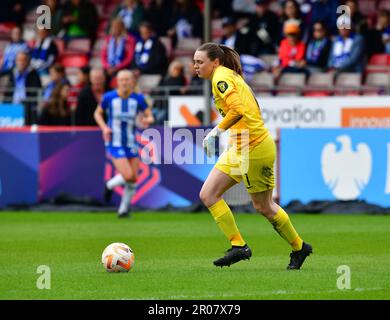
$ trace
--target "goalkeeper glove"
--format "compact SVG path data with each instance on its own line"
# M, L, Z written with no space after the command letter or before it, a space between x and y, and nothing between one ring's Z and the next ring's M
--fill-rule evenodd
M207 134L203 141L203 147L205 152L208 157L210 157L215 154L215 147L216 137L217 137L225 131L225 130L220 128L217 126L216 126Z

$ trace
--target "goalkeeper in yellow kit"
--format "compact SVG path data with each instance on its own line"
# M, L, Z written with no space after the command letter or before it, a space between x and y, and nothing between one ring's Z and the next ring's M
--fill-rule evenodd
M272 200L272 191L275 186L274 165L276 154L275 143L263 121L260 108L252 91L242 78L242 70L238 53L226 46L213 43L205 43L197 49L194 55L194 64L196 73L199 77L211 80L215 105L223 117L222 121L208 133L203 142L203 147L209 157L215 152L215 138L226 130L230 130L232 145L220 157L205 182L200 192L200 198L211 213L217 224L231 243L231 247L224 256L214 261L214 265L222 267L251 258L252 252L239 232L232 213L229 207L222 197L227 190L237 183L243 181L250 196L255 209L269 220L275 230L292 246L292 251L287 269L299 269L308 255L312 252L312 247L302 240L294 228L286 212Z

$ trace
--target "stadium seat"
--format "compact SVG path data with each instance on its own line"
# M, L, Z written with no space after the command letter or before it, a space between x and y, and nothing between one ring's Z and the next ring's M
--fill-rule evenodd
M141 75L138 79L138 84L140 88L143 92L148 93L153 89L157 87L161 79L161 75L159 74L143 74L145 75Z
M85 66L88 65L88 59L86 55L62 55L59 60L65 67L76 67L80 68Z
M274 66L275 61L277 61L279 59L277 54L263 54L262 56L261 54L259 58L266 63L267 66L270 67Z
M390 55L388 54L375 54L371 56L371 57L366 68L366 73L373 72L390 72Z
M59 38L55 38L55 40L54 40L56 44L58 51L58 52L60 56L64 53L65 49L65 44L63 40Z
M86 38L82 38L80 39L73 39L69 41L65 49L65 53L68 54L87 54L90 52L91 48L91 40Z
M307 86L305 86L303 95L306 96L328 96L332 94L333 92L333 81L334 75L331 73L312 73L309 78L308 81Z
M267 93L272 94L272 90L274 86L274 79L273 75L267 72L258 72L260 73L256 73L250 82L251 87L253 88L256 93L263 93L261 94Z
M13 23L0 23L0 39L3 40L11 40L10 37L11 29L16 25Z
M175 57L181 55L193 55L194 51L201 45L201 39L199 38L183 38L178 41L177 44L176 48L174 50L174 55Z
M390 87L390 78L389 74L383 73L369 73L366 77L364 84L362 88L362 94L365 95L375 95L388 94Z
M159 39L164 46L165 47L168 59L170 59L172 55L173 51L172 45L172 41L171 38L167 37L159 37Z
M282 74L278 82L277 89L277 94L278 96L285 95L298 95L305 85L305 74L299 73L285 73L283 74Z
M362 74L358 73L351 73L343 72L345 73L340 73L337 77L335 81L335 93L338 95L359 95L362 81Z

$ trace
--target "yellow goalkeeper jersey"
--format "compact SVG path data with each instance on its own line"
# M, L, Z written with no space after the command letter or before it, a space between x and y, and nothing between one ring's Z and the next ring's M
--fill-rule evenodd
M215 69L212 79L212 91L214 98L214 102L216 107L224 119L219 123L218 127L225 130L230 129L231 142L236 145L238 152L247 147L251 150L255 146L262 141L269 135L269 130L265 127L261 112L260 107L255 97L253 92L241 76L234 71L221 65Z

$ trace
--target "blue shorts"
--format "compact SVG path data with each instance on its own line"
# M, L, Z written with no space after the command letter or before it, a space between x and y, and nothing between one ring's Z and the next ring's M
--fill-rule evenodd
M122 147L118 147L108 146L107 148L106 146L106 151L114 158L133 158L138 157L138 149L134 147L135 148Z

